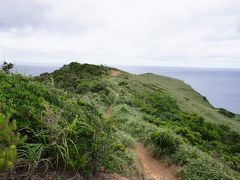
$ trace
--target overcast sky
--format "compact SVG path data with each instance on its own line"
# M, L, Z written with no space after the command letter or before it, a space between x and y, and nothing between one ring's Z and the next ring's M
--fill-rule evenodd
M211 67L236 68L240 68L240 0L122 0L0 0L0 56L2 60L3 49L5 48L6 54L6 60L16 63L35 63L60 64L75 61L100 64L170 66Z

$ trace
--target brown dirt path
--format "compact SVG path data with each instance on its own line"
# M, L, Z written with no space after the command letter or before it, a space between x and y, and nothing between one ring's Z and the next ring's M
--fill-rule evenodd
M114 77L118 76L118 75L122 73L120 71L115 69L111 69L111 76Z
M176 177L177 167L173 166L170 166L165 163L163 163L158 160L153 158L151 155L145 148L142 144L138 144L135 149L136 157L140 167L139 167L141 175L137 177L127 178L117 174L103 174L99 176L99 180L135 180L139 179L144 180L180 180ZM112 116L112 105L110 105L107 110L106 115L109 118L113 117ZM120 74L121 72L116 70L112 70L111 76L116 76ZM116 97L118 97L118 94L116 94Z
M173 166L168 166L168 165L157 160L152 157L147 151L142 144L138 144L136 148L136 155L139 162L142 167L141 167L144 179L149 180L178 180L178 179L175 175L177 171L177 168Z

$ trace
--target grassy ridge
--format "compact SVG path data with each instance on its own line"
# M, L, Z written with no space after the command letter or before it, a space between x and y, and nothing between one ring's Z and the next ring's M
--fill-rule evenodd
M72 63L52 73L46 73L32 79L18 75L12 75L0 74L0 104L1 122L0 126L6 133L0 136L5 140L0 146L5 165L10 163L4 171L8 170L22 172L28 175L34 174L36 168L48 168L53 169L64 167L73 172L79 172L85 175L90 175L101 171L121 173L127 175L133 175L137 173L134 157L129 151L138 142L143 142L155 156L166 158L182 167L179 175L184 179L238 179L240 168L239 115L232 115L229 111L215 109L207 100L183 82L175 79L152 74L134 75L122 71L118 76L111 76L111 68L85 64ZM111 106L111 116L105 114ZM10 134L12 138L7 138ZM24 163L24 168L20 165Z
M226 125L226 122L222 124L218 122L212 123L214 121L205 119L200 113L184 112L179 105L178 99L174 98L175 94L171 94L171 89L166 87L166 82L160 87L148 79L148 81L142 81L139 77L128 75L127 79L123 73L122 77L115 77L110 80L121 84L121 92L120 99L125 99L125 101L119 99L119 104L115 105L114 112L115 116L113 118L119 123L119 127L134 137L144 141L157 156L164 156L169 158L184 167L180 174L185 179L205 179L217 177L225 177L225 179L231 179L235 176L239 178L239 174L234 176L235 172L239 172L239 141L240 137L238 132ZM196 92L191 93L197 98L202 101L202 103L211 108L211 105L206 101ZM193 160L195 162L194 166L198 168L202 167L201 172L195 171L196 169L191 169ZM226 118L226 121L239 121L234 119ZM197 172L199 174L193 174Z
M69 172L78 172L87 176L95 173L103 169L110 172L126 172L134 168L134 162L133 157L129 154L120 141L116 131L112 126L112 122L107 119L93 106L77 95L71 93L67 93L51 86L46 86L31 79L20 75L8 75L1 72L0 75L0 127L1 131L0 136L1 140L0 153L0 169L3 174L14 172L19 176L24 176L31 177L39 170L43 171L51 169L67 168Z
M186 84L182 81L172 78L165 77L163 76L159 76L152 74L143 74L145 75L141 75L147 83L153 84L160 88L164 88L172 98L176 100L178 105L181 109L182 111L190 113L195 113L199 114L204 117L207 121L219 124L225 124L231 127L233 130L238 131L240 130L239 116L233 117L235 118L230 118L221 113L219 113L219 110L212 107L206 99L206 98L202 96L188 85Z

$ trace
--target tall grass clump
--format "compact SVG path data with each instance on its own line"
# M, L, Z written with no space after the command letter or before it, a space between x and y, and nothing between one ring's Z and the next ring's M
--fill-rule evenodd
M158 157L164 157L170 159L178 164L182 166L182 167L179 173L179 176L184 179L191 180L196 180L217 179L224 179L231 180L235 179L235 176L232 170L231 170L226 166L214 159L206 153L203 152L197 148L190 145L185 142L179 137L172 132L164 130L165 131L161 131L153 132L150 137L146 143L150 148L154 155Z
M180 138L175 135L170 131L166 130L157 130L159 131L152 132L148 141L148 144L152 144L153 146L153 148L152 149L154 154L158 156L174 154L177 150L182 142Z

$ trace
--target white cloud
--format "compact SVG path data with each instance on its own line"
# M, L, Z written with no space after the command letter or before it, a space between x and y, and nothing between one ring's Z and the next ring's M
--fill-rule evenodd
M8 1L0 0L1 7L7 7L1 20L0 27L0 48L5 47L9 58L14 59L18 62L22 62L63 63L73 60L79 60L84 59L85 62L93 63L114 64L182 66L213 67L240 67L240 0L186 0L182 1L176 0L104 0L21 0L23 10L14 11L20 4L18 0L10 0L12 3L10 7Z

